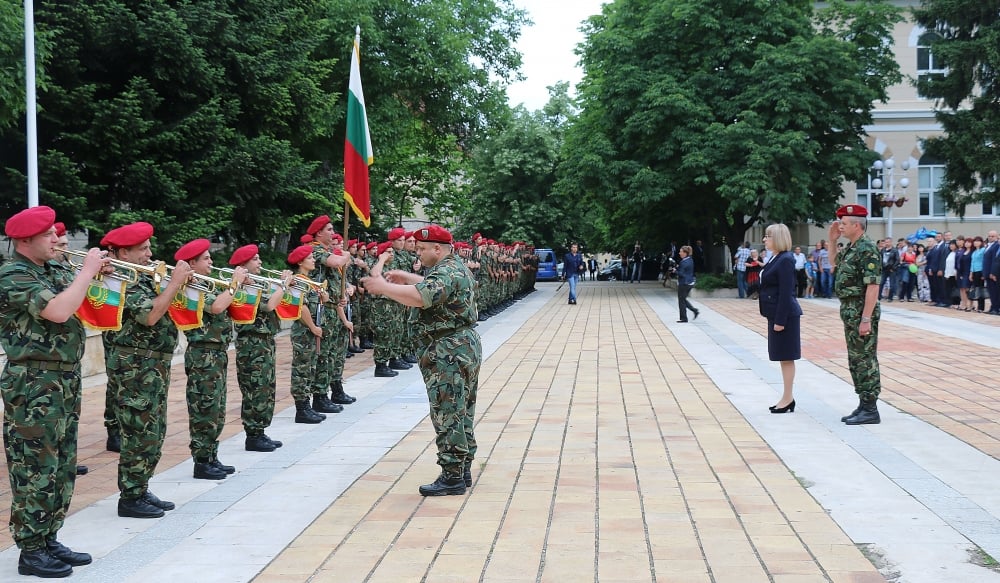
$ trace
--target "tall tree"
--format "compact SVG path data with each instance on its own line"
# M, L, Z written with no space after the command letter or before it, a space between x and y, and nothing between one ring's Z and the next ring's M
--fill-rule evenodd
M741 241L746 230L761 219L789 222L829 217L841 194L843 178L860 175L873 159L863 143L863 126L870 122L874 102L887 100L886 88L900 78L891 55L891 28L900 17L896 8L876 0L845 3L836 1L815 19L810 0L614 0L586 24L586 38L580 50L585 73L580 89L582 115L569 134L559 190L583 192L594 207L604 208L611 232L620 233L618 244L662 234L696 232L702 238L712 231L725 234L729 241Z
M921 77L917 84L921 95L937 99L942 106L937 108L936 116L947 134L925 141L926 153L945 160L946 170L940 193L951 210L963 217L968 203L980 201L1000 204L1000 191L995 187L1000 173L1000 49L1000 3L996 0L924 0L921 6L914 10L917 22L937 36L930 45L936 68L945 71L940 74Z

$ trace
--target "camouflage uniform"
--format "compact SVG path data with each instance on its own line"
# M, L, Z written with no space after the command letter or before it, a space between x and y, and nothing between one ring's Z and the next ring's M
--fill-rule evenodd
M324 330L312 384L313 394L326 396L333 381L341 380L347 348L347 331L337 313L337 308L342 296L341 288L342 278L341 270L328 267L324 264L331 253L319 244L315 244L313 250L316 267L309 275L309 279L319 283L326 281L329 300L323 306L320 321L315 322ZM316 310L311 313L316 318Z
M236 335L236 349L237 377L242 396L241 417L247 437L263 435L272 422L275 406L276 380L276 358L275 335L279 329L277 313L273 311L267 312L262 308L269 300L272 293L283 293L283 291L262 292L255 320L252 324L234 324Z
M411 329L409 323L411 309L404 305L390 301L391 314L390 335L390 358L402 360L403 356L410 352L410 343L409 334ZM405 250L394 251L392 264L387 269L404 271L409 273L413 271L414 256Z
M879 284L881 275L881 257L874 243L866 235L862 235L859 239L839 252L836 262L835 292L841 302L840 313L844 328L847 347L849 368L856 391L861 400L867 402L876 400L880 393L880 374L877 356L877 343L880 307L876 304L871 316L871 333L864 337L859 334L866 287L871 284Z
M128 288L125 298L121 330L104 332L105 345L110 348L106 354L109 387L115 387L112 408L116 416L116 426L120 427L121 447L118 471L118 485L122 499L137 499L144 495L161 457L167 424L167 393L170 381L171 360L178 341L178 330L166 313L152 326L145 324L159 291L149 275L141 275L138 282Z
M191 441L190 448L196 463L207 463L217 460L219 437L225 424L228 357L228 348L233 336L232 320L226 310L214 315L210 309L218 294L205 293L202 327L184 331L189 342L185 354L185 371L187 375L186 393Z
M73 273L52 260L40 267L16 251L0 269L0 342L9 360L0 379L0 393L4 402L3 433L12 496L9 526L14 541L21 550L34 551L44 547L48 538L54 540L63 523L72 498L76 475L77 441L81 399L81 359L84 351L85 333L82 323L74 316L62 324L45 320L40 314L52 299L72 283Z
M105 354L106 370L108 379L105 392L104 424L109 436L119 435L120 433L115 405L117 399L118 389L116 385L118 381L108 363L115 358L113 353L114 347L109 337L108 332L102 333L102 342Z
M299 402L307 401L313 393L313 379L315 378L316 368L319 352L317 348L317 338L301 320L297 319L292 323L290 334L293 354L291 373L291 394L294 401ZM319 294L315 291L310 291L302 296L303 306L309 309L310 317L315 318L317 308L319 304Z
M470 272L453 253L443 257L439 263L428 269L424 280L415 285L423 300L423 305L413 329L420 341L419 367L426 385L430 408L431 419L437 435L438 461L445 475L450 477L461 476L464 468L474 460L477 448L473 430L473 425L479 373L482 357L481 341L477 332L473 329L478 318L473 291L475 282Z

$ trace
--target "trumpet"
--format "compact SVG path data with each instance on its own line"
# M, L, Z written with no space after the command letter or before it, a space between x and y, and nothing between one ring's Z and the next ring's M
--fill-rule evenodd
M260 275L253 274L248 272L248 276L250 279L252 284L262 288L268 288L273 285L283 285L283 281L281 279L264 277ZM232 280L235 276L235 270L230 268L212 267L223 277Z
M154 262L148 265L141 265L123 261L113 258L108 258L110 263L114 267L116 276L130 284L138 283L139 274L142 273L152 277L157 284L166 276L167 272L168 266L162 262ZM82 268L82 259L88 255L89 252L67 249L62 251L68 256L67 259L71 266L78 268ZM80 262L75 261L69 256L82 258Z
M311 290L318 291L326 289L328 285L327 281L319 283L299 275L295 275L292 279L291 287L303 292L307 292ZM260 271L269 275L275 275L280 276L282 272L263 268Z
M190 275L191 279L186 285L191 288L204 292L211 293L216 293L219 289L223 290L228 289L234 293L238 287L238 282L219 279L193 272ZM172 273L175 268L174 266L165 266L166 270Z

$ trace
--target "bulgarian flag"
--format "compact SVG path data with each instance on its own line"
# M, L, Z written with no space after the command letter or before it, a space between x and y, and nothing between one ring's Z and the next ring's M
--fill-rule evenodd
M354 40L347 105L347 121L344 156L345 166L345 183L344 194L346 202L365 226L369 227L371 222L370 209L369 169L374 160L360 75L360 26L357 26Z
M228 313L235 324L251 324L255 321L261 297L262 288L252 285L247 285L237 289L230 305L227 309Z
M281 301L275 311L280 320L291 321L298 320L302 312L302 290L292 285L284 294Z
M77 310L76 315L87 328L100 331L111 330L121 330L125 295L127 282L113 274L108 274L90 282L85 300Z
M168 309L168 314L178 330L183 331L201 327L203 323L204 293L185 285L176 295Z

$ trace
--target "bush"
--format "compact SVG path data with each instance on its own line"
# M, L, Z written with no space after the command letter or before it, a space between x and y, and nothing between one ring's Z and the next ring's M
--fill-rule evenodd
M699 274L696 279L695 289L706 291L711 291L723 288L736 288L736 282L734 273L725 273L721 274Z

